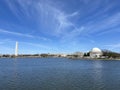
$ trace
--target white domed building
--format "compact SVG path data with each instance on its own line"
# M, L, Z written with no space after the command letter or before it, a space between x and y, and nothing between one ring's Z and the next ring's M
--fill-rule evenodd
M90 52L90 57L93 58L99 58L103 55L102 51L98 48L93 48Z

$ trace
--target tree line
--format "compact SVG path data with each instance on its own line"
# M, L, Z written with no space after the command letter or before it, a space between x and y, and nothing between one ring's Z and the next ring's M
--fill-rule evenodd
M109 58L120 58L120 53L115 52L108 50L102 50L103 54L103 56L107 56Z

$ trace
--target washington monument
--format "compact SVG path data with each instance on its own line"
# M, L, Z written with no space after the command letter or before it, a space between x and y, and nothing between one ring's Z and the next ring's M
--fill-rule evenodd
M18 56L18 42L16 42L15 49L15 56Z

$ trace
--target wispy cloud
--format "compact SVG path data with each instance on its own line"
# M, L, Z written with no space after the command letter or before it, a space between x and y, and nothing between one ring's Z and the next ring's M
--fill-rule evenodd
M13 1L15 0L8 1L10 0L5 0L5 1L7 4L12 13L20 20L23 21L23 19L28 18L30 19L32 17L32 13L30 13L35 11L35 10L33 6L34 3L33 0L19 0ZM31 9L30 11L28 10ZM16 6L17 5L19 6Z
M112 28L113 28L118 27L120 24L120 13L116 13L116 14L109 16L106 17L100 20L98 21L100 22L94 22L90 23L88 22L89 23L88 26L86 22L86 26L85 24L86 29L83 31L85 31L84 33L85 35L87 31L87 35L88 33L89 35L95 33L97 35L101 35L105 33L103 32L107 32L110 33L108 32L112 30L110 29L112 29L113 32L114 30Z
M94 3L91 3L89 2L91 1L89 0L83 0L85 1L79 0L82 2L86 4L88 4L89 3L91 4L88 5L90 6L84 7L89 13L82 12L78 11L76 11L70 14L66 13L63 9L60 8L60 6L54 5L56 4L52 1L45 1L41 0L39 1L27 0L18 0L14 2L12 1L8 1L7 3L9 6L12 12L20 18L22 18L22 16L24 16L28 17L33 16L35 20L37 14L37 20L39 21L36 21L40 23L40 28L42 25L43 29L42 32L51 35L59 36L60 37L62 35L66 35L70 32L72 35L73 30L77 30L74 28L79 28L76 25L76 23L74 23L70 20L77 16L81 14L88 14L92 12L93 12L98 9L98 8L102 2L100 0L96 1L94 0ZM84 34L89 34L99 32L99 34L103 33L107 29L114 27L120 24L119 22L120 18L120 13L117 13L113 15L107 15L101 16L101 14L103 14L113 7L114 5L113 3L103 8L101 9L103 10L98 10L95 14L85 18L85 19L90 18L92 19L92 24L91 21L85 22L84 25L79 25L79 27L85 26L84 27L86 28L83 33ZM15 3L19 4L20 8L15 8ZM97 23L94 18L101 18ZM108 1L106 0L104 5L106 5ZM94 5L94 8L88 8L92 6L93 7ZM22 15L20 14L21 12L22 14ZM31 36L29 35L28 35L29 37ZM32 10L29 10L30 9ZM51 32L53 33L50 33Z
M104 45L104 48L107 48L109 50L116 51L120 53L120 43L115 43L117 44L112 44Z
M41 32L47 34L51 36L55 36L61 38L61 35L65 37L66 37L68 33L71 34L72 37L76 35L80 32L82 31L80 29L76 27L75 23L72 22L72 18L73 20L74 18L79 16L79 11L75 11L72 13L67 14L69 13L67 13L59 7L58 6L53 3L55 2L49 1L41 1L43 0L38 1L34 1L34 3L32 0L26 1L22 0L18 0L14 2L13 1L11 2L7 2L7 3L9 6L11 10L17 17L21 19L24 16L28 17L33 16L33 20L34 19L36 18L35 16L37 15L37 19L36 19L39 24L40 24L40 29L42 26ZM9 32L7 32L13 34L20 35L22 36L22 34L21 33ZM20 11L19 8L15 8L15 3L19 4L20 8ZM33 37L35 36L29 35L23 35L24 36L29 37ZM33 8L35 12L33 12L30 10L28 9L31 9L31 7L33 11ZM23 15L19 14L22 13Z
M0 29L0 32L6 34L14 35L18 36L31 38L35 38L43 40L51 40L43 37L41 37L35 36L27 34L25 34L17 32L10 31L2 29Z
M18 42L24 44L31 46L38 47L43 49L47 49L47 50L51 49L50 46L48 46L38 43L40 44L36 43L24 42Z
M9 31L1 29L0 28L0 32L3 33L15 35L20 36L28 37L33 38L34 36L28 34L24 34L16 32Z
M47 32L51 32L51 31L53 32L48 34L52 35L59 36L63 35L68 32L70 32L70 29L71 27L74 28L73 26L74 24L69 20L72 18L73 18L79 14L79 12L77 12L77 11L70 14L65 13L64 11L59 9L53 5L52 5L48 3L46 4L47 3L43 4L45 3L39 3L39 6L37 7L38 11L40 14L40 19L42 26L50 28L48 29L49 31Z
M11 42L11 39L0 39L0 45L10 42Z
M80 41L83 37L83 42L96 43L96 41L91 37L100 36L107 34L111 32L119 32L120 24L120 12L115 11L113 10L116 4L117 3L109 3L108 4L109 0L93 0L93 2L92 2L89 0L81 0L77 1L81 5L74 7L72 10L72 7L66 4L63 9L62 5L57 3L58 2L62 2L60 3L65 4L64 1L64 0L63 1L55 0L57 1L51 0L10 0L12 1L6 0L6 4L7 3L9 8L14 15L15 16L20 20L21 20L21 23L24 23L25 20L28 24L29 21L31 26L34 22L39 26L35 28L35 30L33 34L32 31L28 31L26 34L18 32L14 32L15 30L12 31L1 29L0 30L1 33L14 35L23 37L34 38L44 40L48 40L50 39L43 36L51 37L50 38L56 41L52 43L57 43L56 45L59 43L65 45L71 44L71 46L77 44L75 45L80 44ZM31 45L39 47L47 48L48 47L44 47L44 43L42 47L42 45L29 43ZM70 8L70 10L69 11L65 11L69 9L66 8ZM74 0L70 1L72 2L76 2ZM35 32L38 35L34 35ZM109 12L110 10L114 13Z
M0 39L0 54L13 54L14 52L14 45L10 45L14 43L16 43L10 39L6 38L4 39Z
M73 31L72 29L72 31L67 33L66 35L62 37L62 41L67 41L65 40L73 42L72 41L72 40L76 41L76 37L77 39L80 35L81 36L83 30L84 32L84 27L80 27L80 28L75 27ZM69 33L69 34L68 35L68 33Z
M59 51L58 48L54 47L56 46L53 47L52 45L48 45L47 43L47 45L45 44L36 42L36 43L25 41L27 42L19 41L18 40L19 46L19 53L21 54L26 53L30 53L28 54L33 53L42 53L55 52ZM3 39L5 40L0 39L1 43L0 41L0 45L1 49L0 47L0 52L3 54L5 52L14 54L15 44L16 41L11 39Z
M120 46L120 43L115 44L105 45L106 46L112 48L110 49L114 49L118 48L119 50Z

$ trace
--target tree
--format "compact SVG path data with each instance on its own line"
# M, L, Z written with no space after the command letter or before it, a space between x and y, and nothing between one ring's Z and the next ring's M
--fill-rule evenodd
M86 52L88 53L84 53L84 56L90 56L90 52Z
M120 53L115 52L108 50L102 50L103 54L103 56L107 56L109 58L120 58Z

